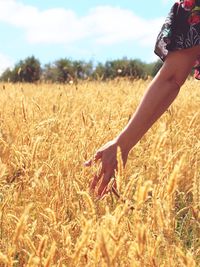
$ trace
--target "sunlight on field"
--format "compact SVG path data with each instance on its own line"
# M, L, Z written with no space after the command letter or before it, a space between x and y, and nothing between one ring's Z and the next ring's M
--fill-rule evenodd
M83 164L103 144L115 136L125 125L138 104L148 82L140 81L87 82L79 84L77 89L72 85L48 85L0 84L0 208L0 266L36 266L95 266L99 267L108 266L158 267L183 266L193 267L200 265L200 110L200 82L187 81L173 105L143 138L130 153L126 169L117 174L120 185L119 199L114 195L107 195L103 200L99 201L89 194L88 185L98 166L86 169Z

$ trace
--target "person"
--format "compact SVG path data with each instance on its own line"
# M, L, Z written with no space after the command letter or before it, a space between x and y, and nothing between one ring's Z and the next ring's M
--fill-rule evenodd
M195 68L195 78L199 79L200 53L200 0L181 0L173 5L165 21L157 38L155 48L155 53L163 60L163 64L160 70L151 82L139 105L126 126L115 138L99 148L93 157L84 164L89 167L94 163L100 161L100 171L94 175L90 184L90 189L93 190L97 189L97 195L100 197L105 194L110 180L114 175L117 168L117 147L120 147L123 163L125 165L130 151L148 130L168 108L178 95L181 87L190 73L193 67Z

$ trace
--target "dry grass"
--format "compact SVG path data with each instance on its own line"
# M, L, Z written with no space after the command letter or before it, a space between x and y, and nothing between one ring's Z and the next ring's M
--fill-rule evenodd
M120 199L108 194L101 202L96 200L88 193L88 185L96 167L90 169L83 167L83 162L91 157L99 146L114 137L127 122L138 103L147 85L144 81L120 81L104 83L84 83L79 85L77 91L73 86L51 85L14 85L10 84L0 85L0 201L0 266L27 266L32 267L41 266L110 266L155 267L186 266L191 267L200 266L200 117L199 109L200 99L200 83L193 81L187 81L178 98L173 105L143 138L131 152L125 171L121 170L117 173Z

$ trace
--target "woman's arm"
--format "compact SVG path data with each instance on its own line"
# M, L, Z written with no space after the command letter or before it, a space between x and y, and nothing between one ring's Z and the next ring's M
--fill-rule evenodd
M149 86L146 93L136 111L127 125L117 137L100 148L96 153L94 157L95 162L101 159L102 166L99 174L95 174L91 183L91 190L95 189L100 179L102 178L101 182L98 188L98 196L101 196L105 191L110 179L114 174L117 164L116 154L118 145L120 147L124 164L125 166L129 152L148 130L153 124L165 111L170 105L176 97L179 91L180 87L184 82L191 70L197 57L200 53L200 46L198 46L193 48L169 53L161 69ZM90 166L93 161L91 160L86 163L86 166Z

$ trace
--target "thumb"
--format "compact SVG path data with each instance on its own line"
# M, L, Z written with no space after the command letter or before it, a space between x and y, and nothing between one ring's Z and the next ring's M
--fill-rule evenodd
M101 157L102 159L102 156L103 152L101 151L97 151L95 155L94 154L94 158L89 160L84 163L84 166L89 167L94 163L97 162Z
M89 160L85 162L84 161L84 166L89 167L92 165L93 161L91 158L90 160Z

